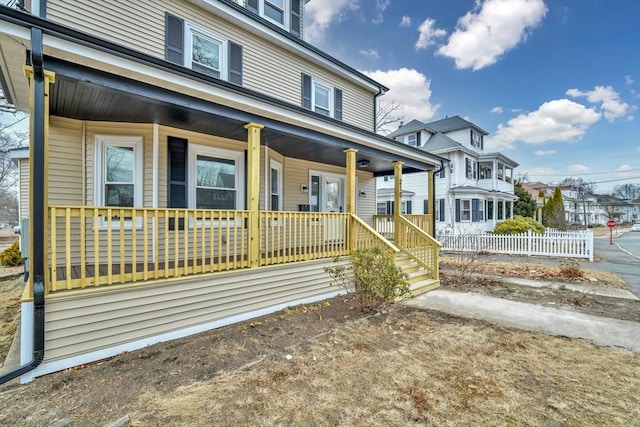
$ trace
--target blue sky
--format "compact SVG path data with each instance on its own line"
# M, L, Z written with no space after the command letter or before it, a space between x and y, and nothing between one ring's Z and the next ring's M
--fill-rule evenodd
M640 0L312 0L306 5L305 40L371 76L391 89L382 100L399 104L405 121L416 118L425 122L459 114L489 132L486 150L500 151L520 163L515 175L526 173L530 181L557 182L570 175L596 182L596 192L609 192L615 185L640 182Z

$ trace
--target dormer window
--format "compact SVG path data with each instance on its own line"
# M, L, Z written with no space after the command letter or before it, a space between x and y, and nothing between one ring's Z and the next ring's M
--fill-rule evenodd
M285 0L264 0L262 3L262 14L267 18L271 20L280 25L285 25Z
M471 145L476 147L480 149L483 149L483 135L475 130L471 129L470 133L470 137Z
M418 147L421 145L420 138L420 134L418 131L417 133L409 134L407 137L407 144L411 146Z

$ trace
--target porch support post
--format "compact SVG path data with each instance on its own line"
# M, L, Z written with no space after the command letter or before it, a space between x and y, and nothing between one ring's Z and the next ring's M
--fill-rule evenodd
M350 148L344 150L346 157L346 213L352 215L356 214L355 202L356 192L356 156L357 150ZM355 229L351 225L351 218L349 218L347 223L348 235L348 248L350 252L355 246Z
M35 279L44 281L44 293L49 292L50 276L46 253L48 249L48 160L49 126L49 100L50 84L55 83L55 72L42 70L42 77L38 79L32 66L24 66L24 74L30 81L30 152L29 156L30 188L29 236L32 242L41 241L42 245L29 244L29 262L30 266L29 283L29 293L33 298L33 288ZM42 248L42 254L36 247Z
M247 164L247 199L249 215L248 232L249 243L248 247L249 268L259 267L260 247L259 214L260 171L260 136L261 130L265 126L255 123L249 123L244 126L248 131Z
M399 227L399 217L401 216L402 200L402 167L403 163L399 161L393 162L394 168L394 237L395 243L402 246L402 233L398 233Z
M427 189L428 210L425 214L431 214L430 220L428 223L429 229L423 230L430 235L435 237L435 196L434 175L434 171L430 169L427 173L428 191Z

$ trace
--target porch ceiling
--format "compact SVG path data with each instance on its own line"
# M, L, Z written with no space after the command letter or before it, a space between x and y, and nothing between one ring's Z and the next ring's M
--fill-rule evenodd
M360 168L378 175L393 174L393 162L399 160L405 163L405 173L428 169L423 164L379 150L354 143L348 140L243 111L158 87L52 58L46 58L47 69L56 72L56 83L51 86L50 111L52 115L84 120L147 123L154 123L237 140L246 141L247 133L243 126L249 122L264 124L261 143L289 157L340 166L346 166L345 148L357 148L357 161L368 160L367 168Z

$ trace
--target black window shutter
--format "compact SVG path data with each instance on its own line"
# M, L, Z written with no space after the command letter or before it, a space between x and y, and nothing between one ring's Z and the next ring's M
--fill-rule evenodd
M472 222L478 222L479 220L479 199L472 199Z
M461 221L460 202L461 204L460 199L455 199L455 222L459 222Z
M412 201L406 201L406 214L408 215L412 214Z
M416 146L419 147L421 146L421 132L417 132L416 135Z
M243 82L243 50L242 46L229 40L229 70L228 81L237 85L242 86Z
M247 9L257 14L258 12L258 0L247 0Z
M301 37L301 28L300 9L301 11L300 4L300 0L291 0L291 11L290 28L290 32L296 36Z
M394 214L394 202L392 201L387 201L386 203L386 207L387 215L391 215Z
M444 209L445 211L445 201L444 199L440 199L439 202L440 207L439 211L440 221L443 222L444 222L445 214Z
M168 136L168 208L187 208L187 147L188 141L185 139ZM174 221L170 218L169 226L171 230L175 229ZM180 218L179 229L184 229L183 219Z
M184 53L184 22L182 19L168 13L165 13L165 59L170 62L182 65L184 64L183 51Z
M334 118L338 120L342 120L343 111L342 94L342 90L335 88L334 89Z
M311 99L312 83L311 76L303 73L302 76L302 107L306 109L311 110L312 108L311 103Z
M428 214L428 199L424 199L423 202L423 214Z

